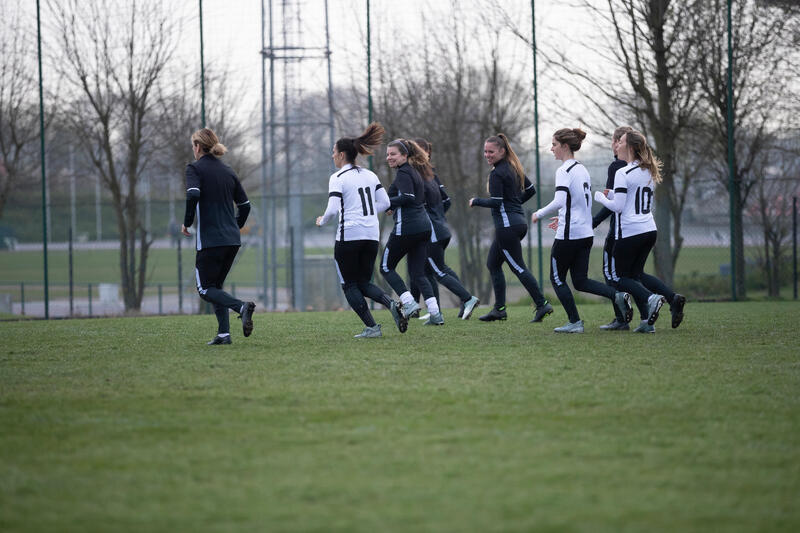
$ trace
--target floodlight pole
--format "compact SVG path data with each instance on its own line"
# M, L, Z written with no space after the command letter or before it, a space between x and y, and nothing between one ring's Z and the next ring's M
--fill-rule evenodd
M736 185L735 181L734 152L735 146L734 135L733 84L733 58L732 35L732 0L727 0L728 57L727 80L727 129L729 180L730 237L731 277L731 293L733 301L737 301L737 292L736 288L737 274L736 266L735 212L737 208L735 191Z
M535 23L535 0L531 0L532 28L533 81L534 95L534 116L535 138L536 191L536 200L537 210L541 208L540 162L539 145L540 147L539 132L538 103L537 55ZM542 283L543 277L542 229L541 223L537 223L537 235L539 282Z
M39 87L40 132L40 145L42 192L43 251L44 285L44 302L45 318L49 320L49 288L47 222L47 189L45 159L45 134L44 117L43 94L43 80L42 59L41 34L40 1L37 0L36 4L37 16L37 35L38 57Z
M367 43L367 86L368 108L368 124L372 123L373 119L372 81L371 74L371 4L370 0L366 0L367 15L366 13L367 22L366 20L367 33L366 37ZM368 165L370 170L374 170L373 165L373 157L371 154L368 158Z
M268 251L267 222L267 171L266 167L267 151L267 141L266 86L266 67L265 54L266 47L265 26L266 22L265 17L265 9L263 0L261 2L261 57L262 88L261 101L262 112L261 143L261 234L262 256L262 283L263 299L265 307L268 305L267 290L268 286Z
M201 128L206 128L205 98L205 85L204 62L204 49L203 26L203 1L199 0L199 13L200 35L200 46L201 80Z

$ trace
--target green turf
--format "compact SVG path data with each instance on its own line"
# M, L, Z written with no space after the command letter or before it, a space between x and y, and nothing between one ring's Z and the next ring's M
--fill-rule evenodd
M688 304L685 324L672 331L665 312L654 336L599 332L596 326L611 317L607 305L581 305L588 333L561 337L550 331L565 320L560 309L542 325L529 324L530 310L510 307L507 323L459 322L448 309L445 327L427 329L414 322L405 336L395 332L387 311L375 311L386 332L383 339L357 341L350 337L361 328L354 313L256 314L254 335L245 340L236 329L232 347L206 347L215 329L213 316L2 323L4 344L0 354L0 531L614 531L798 531L800 525L800 332L797 327L800 303Z
M119 283L119 252L115 250L79 250L74 252L74 278L76 283ZM0 251L0 282L19 282L42 283L43 261L41 252L16 252ZM728 248L703 247L699 248L686 248L681 251L677 272L687 274L694 272L702 274L719 274L720 265L729 263L730 255ZM177 249L155 249L150 252L147 280L149 284L173 284L177 278ZM255 283L261 278L261 252L255 248L246 248L241 252L238 262L231 272L230 281L240 283ZM48 252L48 269L51 283L68 283L68 253L62 250ZM195 250L189 246L182 249L182 257L184 277L193 273ZM592 254L591 276L602 279L602 257L600 249L595 249ZM450 265L459 272L458 251L454 248L448 249L447 258ZM306 249L306 255L332 257L332 249ZM277 259L278 264L285 262L285 250L278 250ZM533 248L534 272L537 268L537 249ZM286 281L285 274L278 277L281 284ZM527 248L522 253L527 261ZM549 255L548 249L544 258L546 262ZM648 264L648 271L652 271L652 264ZM549 266L545 265L546 273Z

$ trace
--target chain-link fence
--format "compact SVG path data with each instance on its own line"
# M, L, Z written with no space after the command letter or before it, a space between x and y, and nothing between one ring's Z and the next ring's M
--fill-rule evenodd
M242 234L242 246L225 288L270 310L319 310L346 307L332 260L334 227L316 228L314 221L327 204L327 177L333 170L328 154L335 134L359 132L370 117L382 121L393 134L429 137L442 160L437 167L454 203L465 204L471 196L483 193L487 168L479 158L483 139L497 128L509 131L531 177L535 179L531 119L497 123L497 114L533 116L527 81L516 83L519 91L506 98L523 104L490 103L485 121L477 107L466 106L447 116L452 83L434 79L429 71L412 72L436 99L420 104L425 95L409 86L412 97L398 101L395 72L384 59L396 55L389 25L378 25L373 34L383 58L376 63L371 95L377 104L367 109L368 50L353 45L353 31L329 41L328 2L284 1L273 13L272 2L251 0L240 7L255 18L237 14L237 24L262 32L261 43L246 42L259 56L243 67L239 42L219 53L220 35L233 35L221 16L228 11L224 1L206 0L206 32L207 64L198 65L199 19L196 13L172 13L158 2L135 4L146 15L131 28L110 1L93 3L71 1L47 3L42 12L45 128L44 173L41 167L35 13L22 2L3 2L4 19L14 31L3 31L0 103L0 176L3 184L0 211L0 316L87 316L207 312L195 289L194 240L179 234L184 212L183 169L190 159L189 137L205 117L231 151L224 157L240 177L254 207ZM725 164L698 153L675 169L675 181L660 192L672 197L671 228L658 228L671 242L668 274L675 289L693 299L741 298L796 298L796 200L800 193L796 147L789 142L754 158L748 175L740 176L741 204L732 217ZM454 271L472 273L465 278L485 303L491 300L484 255L493 235L487 210L453 209L448 217L455 229L475 228L472 234L456 231L446 257ZM523 246L531 270L549 293L549 254L554 232L532 225ZM485 65L498 69L501 82L511 87L516 65L495 62L461 71L480 103L502 90L488 84ZM556 161L541 147L541 183L537 197L526 205L529 211L552 200ZM587 147L577 154L590 171L595 189L604 189L609 150ZM597 228L590 276L602 280L600 250L608 226ZM164 41L144 38L147 29L164 22L175 26ZM386 187L392 176L379 149L372 162ZM509 301L528 299L515 277L509 276ZM741 227L741 266L731 253L731 233ZM374 2L373 23L392 11L390 2ZM122 67L137 67L131 84L118 84ZM104 23L120 28L109 47ZM652 257L646 269L656 273L666 268ZM456 234L474 239L467 255ZM74 14L81 14L79 32L70 31ZM544 99L557 100L553 82ZM445 69L446 56L429 58ZM168 40L177 34L192 47ZM341 59L332 75L331 54ZM472 166L455 178L467 159ZM457 303L445 294L443 306ZM384 236L390 224L382 217ZM302 17L319 7L314 17Z

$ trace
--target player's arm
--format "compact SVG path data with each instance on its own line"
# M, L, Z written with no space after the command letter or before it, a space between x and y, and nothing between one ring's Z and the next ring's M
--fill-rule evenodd
M193 225L196 209L201 195L200 180L196 170L192 164L186 166L185 174L186 178L186 204L183 224L181 230L184 235L189 236L188 228Z
M596 228L599 225L612 214L612 211L603 206L593 218L592 221L592 229ZM608 168L607 174L606 189L613 190L615 174L619 167L613 162Z
M536 191L535 187L525 175L524 184L525 188L522 195L521 200L522 204L526 202L536 194Z
M451 200L444 186L440 181L436 175L435 180L438 186L440 193L444 212L446 213L448 211L452 204Z
M250 202L242 186L238 179L235 179L234 201L235 201L237 209L236 221L239 228L243 228L251 210Z
M627 197L627 184L624 172L618 171L615 177L613 190L609 190L605 193L600 191L596 191L594 196L595 200L614 212L619 213L623 210Z
M470 200L470 206L475 207L499 208L502 204L503 198L503 186L502 177L498 175L496 171L493 170L489 179L489 190L490 198L481 198L477 197Z
M399 171L394 182L398 194L394 196L390 196L390 204L392 208L400 207L409 205L413 205L416 199L414 192L413 182L411 177L406 171Z
M331 176L329 183L329 194L328 201L325 212L316 219L316 223L319 227L323 225L332 217L338 214L342 203L342 192L339 179L338 181L335 176Z
M389 197L386 191L380 182L375 185L375 208L376 212L381 212L387 210L391 205Z
M532 222L536 223L539 220L553 213L566 206L567 196L569 189L569 179L566 172L559 168L556 173L556 186L553 200L548 204L533 213L532 218Z

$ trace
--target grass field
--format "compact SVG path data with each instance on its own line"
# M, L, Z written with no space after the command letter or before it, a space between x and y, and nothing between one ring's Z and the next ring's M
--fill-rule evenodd
M720 275L720 265L729 263L729 251L723 247L683 248L676 270L676 290L695 299L725 299L730 297L730 278ZM0 292L10 293L16 302L21 298L20 281L25 283L25 299L30 300L43 300L43 261L41 252L0 252ZM81 250L74 253L74 279L76 295L83 297L87 292L87 284L93 284L95 292L99 283L120 283L118 250ZM176 293L178 284L177 265L177 251L170 249L153 249L148 264L147 284L152 296L160 284L166 295ZM247 248L242 250L227 280L228 286L261 287L261 255L259 249ZM68 253L60 250L48 253L50 298L63 299L68 298ZM194 250L190 247L182 252L182 280L185 286L191 287L194 277ZM595 279L602 279L602 251L598 248L593 251L589 275ZM306 257L332 258L332 249L306 249ZM279 288L289 286L289 277L285 268L279 267L276 275ZM447 261L459 273L458 252L454 249L448 249ZM765 291L761 285L757 284L748 291L748 298L763 299ZM331 264L325 263L322 270L315 271L320 275L328 274L335 283L335 274ZM549 290L549 266L544 265L544 289ZM537 249L532 249L534 275L538 276ZM520 286L517 278L509 273L507 280L511 286ZM278 250L277 261L280 266L285 260L285 250ZM784 295L791 295L791 287L787 278ZM651 259L646 268L647 272L655 272ZM547 262L550 252L548 248L543 257ZM406 272L405 264L401 264L398 271ZM749 275L759 277L752 268ZM526 248L522 253L527 260L528 255Z
M424 328L416 322L404 336L393 329L387 311L375 312L386 328L384 338L358 342L350 337L361 328L353 312L256 314L256 332L247 340L235 329L233 346L206 347L215 327L213 315L2 323L4 346L0 351L0 531L589 531L799 531L800 519L800 303L690 304L682 327L672 331L663 316L655 336L599 332L595 327L610 318L608 305L581 305L588 333L563 337L550 332L565 320L560 309L542 325L529 324L530 310L510 307L507 323L461 322L448 310L444 328Z
M74 253L74 274L76 283L119 283L119 252L115 250L79 250ZM41 283L43 276L43 261L41 252L16 252L0 251L0 282L18 282ZM729 263L731 253L725 248L703 247L682 249L677 272L687 274L694 272L702 274L719 274L719 265ZM148 284L174 284L177 277L177 251L170 249L154 249L149 253ZM248 248L241 253L237 264L232 270L228 280L234 283L257 284L261 276L261 258L260 249ZM51 283L68 283L68 252L59 250L48 252L49 275ZM191 245L183 248L182 257L184 277L193 273L195 253ZM592 254L591 273L595 278L602 279L602 254L600 249L595 249ZM458 263L458 253L456 249L448 249L447 256L448 262L456 271L460 270ZM305 255L333 257L332 249L307 249ZM538 270L537 251L535 247L533 251L534 271ZM280 250L277 257L278 264L285 260L285 250ZM550 250L544 252L544 261L548 261ZM527 262L527 248L522 252ZM285 275L279 278L279 282L284 283ZM649 271L653 271L652 264L648 264ZM545 263L545 274L550 271Z

